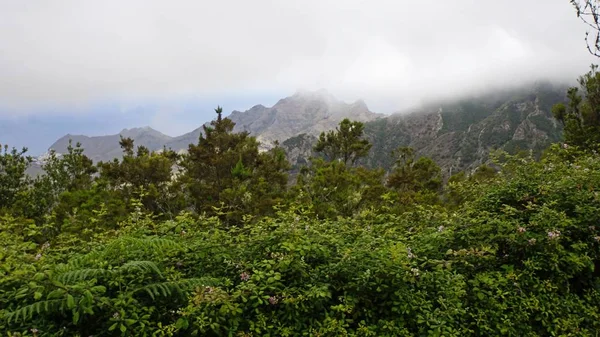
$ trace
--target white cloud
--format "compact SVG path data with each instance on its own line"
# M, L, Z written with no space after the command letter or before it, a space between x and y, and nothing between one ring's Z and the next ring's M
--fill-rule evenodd
M170 100L191 95L218 95L235 92L293 91L298 88L315 89L325 87L337 95L350 100L363 98L375 109L397 109L426 97L449 95L489 85L522 81L542 76L554 79L573 79L595 60L587 54L583 40L585 28L578 20L567 0L535 0L472 1L468 0L418 2L411 0L305 0L301 1L235 0L210 1L200 0L160 1L156 0L106 1L69 0L41 1L0 0L0 104L5 112L21 113L51 106L66 106L73 110L92 101L107 100L123 102L164 99Z

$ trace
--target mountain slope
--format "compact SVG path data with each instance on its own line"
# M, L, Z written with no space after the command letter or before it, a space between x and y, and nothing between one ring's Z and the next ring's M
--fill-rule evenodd
M300 91L289 97L280 100L271 108L259 104L244 112L234 111L227 117L236 123L234 132L247 131L258 139L261 143L263 148L271 148L275 141L280 142L303 133L317 135L324 131L332 129L344 118L366 122L380 118L384 115L372 113L363 101L358 101L352 104L348 104L338 100L325 90L320 90L315 92L305 91ZM80 135L66 135L55 142L50 148L59 153L67 152L68 141L72 138L73 144L80 142L86 153L93 161L104 161L119 157L123 154L118 144L120 136L133 138L136 145L142 145L152 150L158 150L165 146L176 151L186 151L189 144L197 143L203 128L199 127L193 131L177 137L170 137L148 127L140 128L126 129L115 135L92 137Z
M363 101L359 101L349 104L340 101L324 90L313 92L299 91L292 96L279 101L271 108L258 105L244 112L235 111L229 116L236 124L236 131L247 131L254 135L257 135L257 139L264 144L271 144L276 141L281 142L291 137L301 134L307 134L317 136L322 132L333 129L345 118L363 122L371 121L385 116L371 112Z
M84 149L86 155L94 161L105 161L120 157L123 154L119 144L120 136L133 138L136 145L142 145L152 150L159 150L173 138L159 132L149 127L123 129L119 134L113 135L100 136L90 137L82 135L65 135L52 144L49 149L61 153L66 153L70 139L74 147L79 141Z
M246 131L257 138L264 148L272 147L275 141L282 142L287 139L304 133L317 136L323 131L334 129L344 118L365 122L375 120L384 116L384 115L371 112L363 101L358 101L350 104L340 101L323 89L315 92L305 91L298 91L294 95L280 100L271 108L261 105L257 105L246 111L234 111L227 117L236 123L234 132ZM200 135L203 131L202 126L191 132L173 139L165 145L173 149L187 149L188 144L197 142Z
M445 176L460 170L470 170L485 162L491 150L500 148L513 152L519 149L531 149L538 152L552 142L559 141L562 127L552 117L550 112L552 105L565 100L566 87L547 84L538 84L530 87L494 92L489 94L432 104L408 114L396 114L388 116L372 113L363 101L347 104L336 99L324 90L313 92L298 92L291 96L280 100L271 108L259 104L244 112L233 111L228 117L236 123L235 131L247 131L258 139L267 149L277 141L282 144L292 165L296 168L306 164L313 153L312 148L321 132L334 129L343 118L365 122L365 134L373 145L370 155L362 163L371 167L382 167L389 170L395 165L390 153L400 146L409 146L415 149L417 154L431 157L443 168ZM136 145L143 145L152 150L158 150L165 146L177 151L185 151L190 143L196 143L203 130L202 126L189 133L176 137L169 137L149 127L121 131L118 135L94 137L66 135L50 147L60 153L65 153L69 138L82 143L86 154L96 161L120 157L122 153L118 143L120 135L134 138Z
M408 146L414 148L419 156L429 156L441 166L446 176L461 170L472 170L488 160L490 150L502 148L510 152L521 150L533 150L538 153L551 143L561 139L561 125L552 117L550 112L552 105L565 100L566 87L547 84L538 84L531 87L497 92L482 96L465 98L457 101L434 104L408 114L396 114L365 123L365 134L373 145L368 157L362 160L362 164L371 167L382 167L388 170L393 169L394 161L390 152L401 146ZM282 145L288 153L288 157L292 164L298 166L305 162L312 153L312 147L316 142L316 138L302 135L286 140Z
M555 87L548 84L539 84L527 89L521 89L493 95L466 99L453 103L440 104L437 108L430 108L429 112L419 112L403 116L392 115L384 120L368 123L365 128L368 136L373 143L373 150L365 162L370 166L383 167L389 169L393 166L393 158L389 155L392 150L400 146L409 146L414 148L418 154L431 157L444 169L446 174L462 170L471 170L487 161L489 152L495 149L503 149L513 153L519 150L533 150L538 153L548 145L559 140L561 135L561 126L551 115L551 107L556 103L564 101L566 89L559 86Z

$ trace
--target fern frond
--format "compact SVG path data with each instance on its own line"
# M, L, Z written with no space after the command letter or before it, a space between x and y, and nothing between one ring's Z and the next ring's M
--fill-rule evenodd
M61 306L65 299L55 299L53 300L49 300L37 302L20 308L16 310L11 312L5 313L4 317L9 324L12 321L18 322L19 320L24 321L32 318L34 313L38 315L42 313L54 312L58 310Z
M145 238L123 237L117 239L98 250L95 250L70 262L69 266L76 268L81 268L87 265L93 265L99 261L108 261L113 260L117 257L126 256L131 256L132 253L141 253L144 255L161 255L166 249L183 249L176 241L160 238Z
M120 271L125 271L133 269L136 269L143 272L152 272L162 277L162 273L158 267L154 262L150 261L131 261L126 263L119 268Z
M153 300L157 297L164 297L171 296L174 294L183 294L198 286L215 286L221 283L218 280L210 278L194 278L192 279L184 279L176 281L170 281L150 284L136 289L131 292L133 294L144 292L148 294Z
M56 280L64 284L70 284L78 281L87 280L94 278L98 278L100 276L105 276L113 273L109 270L97 268L87 268L85 269L79 269L66 272L59 275L55 277Z

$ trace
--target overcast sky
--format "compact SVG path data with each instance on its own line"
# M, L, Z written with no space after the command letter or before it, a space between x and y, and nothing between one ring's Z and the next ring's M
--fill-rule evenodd
M130 111L148 110L140 121L172 134L189 131L199 119L206 120L212 117L212 111L201 111L187 121L182 106L192 101L205 110L203 103L223 99L226 111L250 107L255 104L273 104L278 96L290 95L297 89L327 89L339 98L349 101L364 99L373 111L390 113L427 99L470 92L478 89L541 78L572 81L594 61L585 48L584 36L586 28L577 18L568 0L437 0L425 1L403 0L250 0L194 0L46 1L0 0L0 118L29 120L58 115L86 119L91 114L126 114ZM249 106L227 105L229 100ZM169 118L170 113L179 114L179 119ZM258 100L273 96L270 102ZM109 112L97 106L110 106Z

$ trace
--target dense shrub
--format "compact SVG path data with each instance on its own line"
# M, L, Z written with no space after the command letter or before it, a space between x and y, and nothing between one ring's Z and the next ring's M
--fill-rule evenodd
M14 335L59 336L190 336L293 336L300 335L323 336L595 336L600 329L599 291L600 243L600 157L555 146L539 162L527 157L505 157L500 174L483 179L466 179L455 183L453 188L465 197L453 207L418 205L401 214L386 212L386 207L395 207L393 199L379 209L367 209L352 217L321 221L301 204L279 210L275 215L232 226L216 217L201 217L185 213L171 220L159 221L139 211L110 231L92 235L73 248L68 238L78 236L70 232L46 243L36 224L7 216L1 218L0 299L2 319L0 329Z

